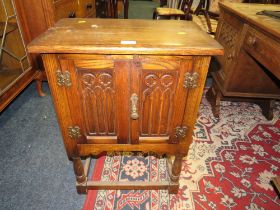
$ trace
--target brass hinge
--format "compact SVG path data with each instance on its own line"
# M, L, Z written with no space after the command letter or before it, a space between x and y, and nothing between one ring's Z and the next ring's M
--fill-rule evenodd
M56 72L56 81L58 86L63 87L61 86L70 87L72 84L70 74L68 71L60 72L62 71L58 70Z
M198 85L199 74L197 72L191 73L187 72L186 74L185 72L184 79L184 85L182 85L186 88L196 88Z
M186 137L187 130L188 130L186 126L180 127L181 126L177 126L175 129L175 133L174 137L177 138L182 138Z
M77 139L77 138L81 137L80 128L81 127L75 126L73 126L68 127L68 135L69 137Z

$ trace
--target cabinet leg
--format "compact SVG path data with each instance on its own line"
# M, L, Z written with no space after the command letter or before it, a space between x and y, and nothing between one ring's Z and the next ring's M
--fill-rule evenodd
M169 191L169 193L173 194L177 194L179 189L179 180L182 167L182 162L183 156L182 154L178 154L175 156L174 163L173 161L170 177L171 183Z
M87 177L85 176L84 169L82 162L80 157L72 157L73 163L74 172L76 177L76 181L77 191L79 194L84 193L86 193L86 187Z
M262 108L262 113L265 117L268 120L272 120L273 118L273 108L274 100L270 99L266 99L268 100L263 100L256 103L260 106L261 110Z
M221 92L216 88L215 87L214 83L211 88L207 91L206 96L206 97L212 108L212 110L214 117L219 118L220 112L220 104L222 96Z
M43 92L42 87L42 80L36 79L36 87L38 94L40 97L44 97L46 94Z
M220 91L218 91L215 99L215 104L213 108L213 113L214 117L219 118L220 116L220 108L221 98L222 96Z
M42 82L44 79L45 77L46 79L45 72L39 71L38 70L35 77L36 83L36 87L38 94L40 97L44 97L46 95L43 91L42 88Z

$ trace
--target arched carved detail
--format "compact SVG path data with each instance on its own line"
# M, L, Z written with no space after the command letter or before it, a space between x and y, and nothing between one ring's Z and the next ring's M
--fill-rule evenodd
M140 125L140 136L152 136L150 135L158 136L167 136L169 132L168 128L170 127L171 119L171 114L173 111L174 107L173 103L177 81L177 71L152 71L154 72L147 71L143 71L142 96L141 106L142 114Z
M116 135L116 118L115 95L115 86L111 70L101 70L103 71L89 72L80 71L80 85L82 96L82 105L85 122L87 134L90 135Z

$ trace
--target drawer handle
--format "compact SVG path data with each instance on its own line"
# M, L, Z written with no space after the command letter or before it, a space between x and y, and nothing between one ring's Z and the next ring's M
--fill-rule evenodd
M76 17L76 13L73 11L69 13L68 18L75 18Z
M256 38L251 36L249 36L247 40L247 44L250 46L253 46L256 42Z
M131 99L131 119L136 120L140 117L139 116L137 112L137 107L138 97L136 93L133 93L131 96L130 101Z

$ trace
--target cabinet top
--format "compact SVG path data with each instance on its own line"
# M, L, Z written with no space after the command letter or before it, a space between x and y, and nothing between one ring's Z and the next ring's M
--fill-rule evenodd
M73 19L61 19L54 26L31 42L28 46L29 53L82 53L105 54L146 54L169 55L219 55L223 54L223 47L205 32L200 29L196 24L191 21L165 20L138 20L116 19L84 19L77 18Z
M219 4L221 8L231 12L240 17L247 22L268 32L279 38L280 38L280 19L278 19L264 15L259 15L256 13L263 11L263 10L280 11L280 5L272 4L267 4L237 3L224 2Z

